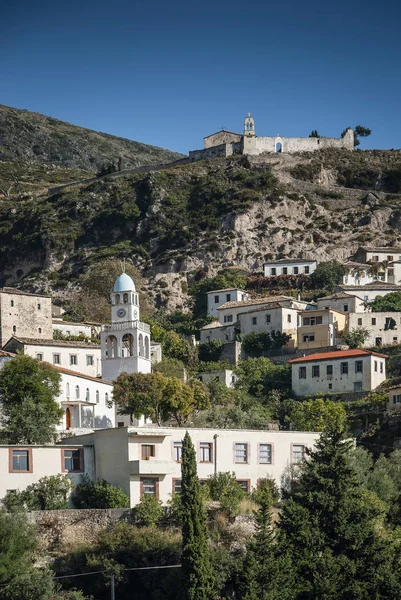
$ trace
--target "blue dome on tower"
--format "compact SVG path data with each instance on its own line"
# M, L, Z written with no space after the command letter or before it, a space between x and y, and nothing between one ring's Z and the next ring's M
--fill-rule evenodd
M134 282L130 276L125 273L121 273L123 274L119 275L115 282L113 292L128 292L130 291L135 292L136 290Z

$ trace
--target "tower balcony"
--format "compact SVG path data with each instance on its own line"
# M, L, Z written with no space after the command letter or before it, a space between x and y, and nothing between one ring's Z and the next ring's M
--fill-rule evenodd
M128 321L117 323L110 324L106 325L102 325L101 331L107 333L126 330L137 329L145 332L150 334L150 326L146 323L145 323L138 320L134 321Z

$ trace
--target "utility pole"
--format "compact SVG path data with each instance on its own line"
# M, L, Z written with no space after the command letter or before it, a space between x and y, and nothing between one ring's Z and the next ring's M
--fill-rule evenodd
M115 578L113 574L112 573L110 580L111 598L111 600L115 600Z

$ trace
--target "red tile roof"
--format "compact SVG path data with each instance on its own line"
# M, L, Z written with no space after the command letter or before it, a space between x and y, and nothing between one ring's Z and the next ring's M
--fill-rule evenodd
M387 355L369 351L361 349L342 350L329 352L312 354L302 357L294 359L289 361L289 363L296 363L312 361L318 361L351 358L361 356L371 355L376 356L382 358L388 358Z

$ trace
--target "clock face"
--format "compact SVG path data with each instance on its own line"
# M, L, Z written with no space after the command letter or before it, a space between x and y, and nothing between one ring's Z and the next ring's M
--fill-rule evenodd
M138 315L138 311L136 310L135 309L133 315L135 320L136 318L137 320Z
M117 316L120 318L124 317L126 314L126 310L124 308L120 308L117 312Z

